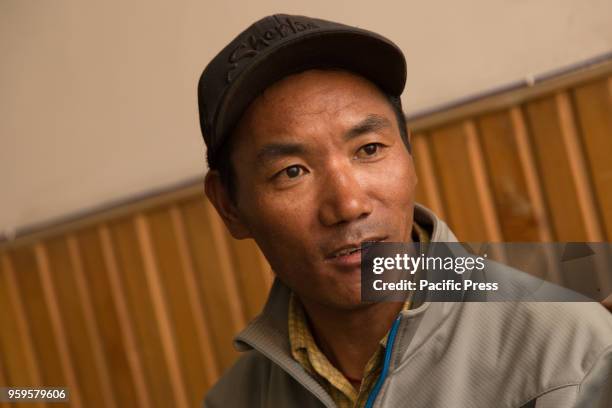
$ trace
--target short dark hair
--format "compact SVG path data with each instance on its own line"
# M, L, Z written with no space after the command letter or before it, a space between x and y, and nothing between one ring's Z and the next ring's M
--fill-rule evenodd
M231 153L233 149L234 131L227 138L219 149L215 158L208 156L208 162L210 170L217 170L222 184L228 193L230 200L235 204L237 191L236 186L236 175L231 163ZM404 114L400 97L390 95L385 93L387 99L393 110L397 120L400 136L409 153L412 153L408 132L406 118Z

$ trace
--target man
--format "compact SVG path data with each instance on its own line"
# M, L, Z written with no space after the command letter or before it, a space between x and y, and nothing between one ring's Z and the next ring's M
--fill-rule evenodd
M210 169L205 182L206 193L235 239L254 238L272 267L276 279L263 312L236 339L236 346L245 353L206 396L204 407L538 407L609 406L612 363L612 319L600 305L590 303L570 304L499 303L361 302L360 247L363 242L457 241L447 226L426 208L414 203L416 176L400 99L407 71L402 53L392 42L374 33L331 22L299 16L276 15L262 19L245 30L211 61L199 82L200 120L207 148Z

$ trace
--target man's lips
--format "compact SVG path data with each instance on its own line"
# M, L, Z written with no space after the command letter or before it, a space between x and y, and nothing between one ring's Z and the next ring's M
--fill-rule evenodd
M358 242L342 245L330 252L325 256L325 261L347 261L350 259L358 259L360 261L361 256L361 252L362 246L365 247L369 244L384 241L386 237L371 237Z

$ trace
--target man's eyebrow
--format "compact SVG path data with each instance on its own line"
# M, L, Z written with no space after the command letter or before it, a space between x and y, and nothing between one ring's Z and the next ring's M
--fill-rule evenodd
M306 154L306 149L303 144L293 143L270 143L261 147L256 156L256 162L262 163L287 156L298 155L302 155ZM385 117L377 114L369 114L366 118L349 129L344 136L346 141L367 133L375 132L381 129L388 128L392 126L391 122Z
M366 118L348 130L345 134L345 140L349 140L364 134L368 133L375 132L384 128L392 127L391 123L386 117L375 114L369 114Z
M286 156L297 155L302 155L306 153L306 150L303 145L295 143L270 143L263 146L258 152L256 156L256 162L262 163L276 159Z

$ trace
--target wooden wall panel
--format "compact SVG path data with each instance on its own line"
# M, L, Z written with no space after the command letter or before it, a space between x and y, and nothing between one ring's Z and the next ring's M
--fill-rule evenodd
M155 314L150 284L146 276L145 267L138 240L134 219L130 217L115 221L109 225L117 259L119 273L124 288L128 306L131 313L131 324L135 330L136 350L141 356L143 374L152 406L158 407L173 406L175 402L169 375L169 369L164 358L164 352Z
M0 242L0 361L0 384L19 386L70 386L74 395L70 403L56 406L87 407L197 407L206 391L238 357L231 340L263 307L273 278L269 265L252 240L233 241L198 184L144 199L78 220L24 235L11 242ZM612 229L612 62L542 84L490 97L411 121L413 156L418 179L416 198L435 211L463 241L525 241L610 240ZM610 265L600 264L595 277L603 291L612 291ZM554 270L552 280L561 283L569 278ZM42 408L45 404L18 404Z
M605 240L612 241L612 200L612 80L608 79L595 81L574 88L572 93L577 116L577 120L582 142L585 148L586 160L594 185L594 189L597 200L597 210L603 221L603 227L605 234Z
M40 372L40 363L35 354L29 322L26 316L22 298L17 286L14 267L7 252L0 252L0 272L3 278L0 284L0 322L5 329L0 337L0 354L3 358L4 378L3 384L10 386L35 386L43 384ZM43 403L25 403L20 406L29 407L42 407Z
M110 228L107 224L101 224L98 229L104 263L108 275L113 305L117 313L118 321L123 344L125 348L128 360L130 375L132 379L137 396L135 400L141 406L150 407L152 397L149 391L149 386L145 378L144 366L142 361L142 357L137 342L136 331L133 325L133 317L128 304L127 296L127 291L121 277L121 272Z
M188 399L186 403L190 406L196 406L201 395L192 393L188 396L186 390L194 390L206 382L204 369L206 362L202 359L198 336L175 336L175 333L188 333L193 331L194 323L194 317L189 297L185 295L188 291L183 266L171 215L167 208L161 208L147 214L155 257L158 264L160 283L165 292L168 314L168 318L173 326L170 330L173 337L173 345L176 361L172 364L176 364L181 373L182 380L186 389L182 391Z
M551 214L555 240L562 241L588 241L585 225L582 220L580 206L577 195L577 191L574 185L567 151L563 141L560 119L554 97L550 96L527 103L525 107L529 130L535 149L538 171L541 176L549 210Z
M83 265L83 257L80 244L74 234L70 234L65 237L68 250L68 256L74 277L75 291L78 300L73 308L82 310L83 323L82 332L86 337L83 342L89 345L90 361L91 365L87 364L89 359L76 356L75 363L81 378L85 378L89 375L97 377L98 381L95 388L87 390L97 398L98 403L102 406L114 408L118 407L115 393L111 381L112 374L106 360L99 327L98 318L93 308L91 287L88 282ZM62 288L65 296L74 296L74 293L66 292L65 288ZM76 339L81 336L81 332L77 332L73 334ZM89 401L91 397L85 396L84 400ZM64 298L60 292L60 298Z
M118 335L121 329L113 299L113 291L110 281L97 228L87 228L76 232L75 237L78 244L85 284L89 292L92 311L95 321L89 323L94 326L91 330L92 340L97 335L100 349L102 361L96 361L96 367L101 373L102 378L109 376L110 385L101 384L101 390L112 395L106 397L110 406L115 403L118 407L122 407L131 402L138 401L130 372L130 367L127 354L129 350L122 337Z
M517 155L516 159L520 162L522 172L525 176L525 181L530 203L538 226L538 234L540 241L547 242L553 241L553 233L550 218L550 214L547 207L542 184L542 180L538 171L533 144L530 139L524 113L521 106L514 106L509 109L515 139L517 148ZM500 176L494 174L492 179L498 179Z
M20 327L20 323L27 323L23 318L22 314L15 310L14 303L10 301L16 295L13 291L13 286L9 280L9 272L6 267L6 255L0 251L0 278L8 278L0 280L0 325L3 335L0 335L0 384L7 386L20 384L25 386L38 384L38 381L34 380L31 372L28 371L29 363L27 353L27 348L22 346L24 340L22 331ZM4 403L0 403L0 407L7 408L17 406L14 404ZM37 407L37 404L19 404L23 406Z
M66 377L66 383L71 389L75 388L79 391L77 395L73 392L70 398L76 406L83 406L82 400L92 401L91 406L101 406L102 396L98 385L101 381L97 370L92 369L95 365L95 358L87 332L87 327L83 313L86 308L79 297L79 291L74 278L75 273L66 239L62 237L57 237L38 244L35 248L40 270L52 324L58 344L62 367ZM91 377L92 381L84 381L87 377Z
M571 180L575 189L583 223L588 241L602 241L604 237L601 226L601 221L596 207L595 196L593 189L592 181L587 168L584 149L579 137L574 110L570 97L567 91L563 90L555 94L555 101L559 117L562 139L566 151L572 178Z
M203 364L205 379L204 383L211 386L219 375L219 363L213 358L215 354L210 336L211 330L209 320L206 316L204 308L204 303L198 283L198 276L194 264L193 254L189 246L184 217L177 205L170 205L169 212L171 216L173 229L176 239L176 244L178 249L180 265L184 273L184 279L186 287L185 293L189 301L190 310L193 317L193 326L195 333L194 340L199 346L199 356Z
M145 214L139 213L133 219L141 256L143 261L144 273L150 293L152 305L163 354L161 355L168 368L169 383L174 397L174 405L183 408L188 405L183 373L181 369L173 324L169 312L167 294L162 282L160 269L155 251L149 219ZM168 273L173 271L165 271Z
M539 225L532 206L524 174L519 158L519 152L510 115L508 111L499 111L484 115L478 118L477 122L487 168L491 178L491 187L498 214L504 241L513 241L522 242L537 241L541 238L538 233Z
M34 247L24 246L9 252L9 258L15 272L16 292L21 299L30 335L37 366L40 371L40 383L50 386L61 386L67 383L62 368L59 355L58 340L54 335L41 281L39 276L37 263L34 253Z
M422 203L431 209L442 218L446 220L446 211L444 207L440 190L439 176L436 172L436 165L431 152L431 148L428 135L421 133L414 136L412 140L412 149L416 172L418 179L416 190L416 195L417 201Z
M253 240L234 240L227 236L226 239L231 240L229 243L230 251L230 255L234 263L240 289L240 295L243 300L245 308L245 316L247 320L253 319L261 310L267 298L272 281L272 276L270 267Z
M6 377L4 365L4 364L1 357L0 360L0 384L8 384L8 381ZM12 403L8 402L1 402L0 404L0 408L9 408L14 406ZM1 320L0 320L1 323L3 321Z
M0 262L0 270L3 280L0 284L0 323L4 335L0 336L0 353L3 369L4 384L19 384L30 385L38 383L32 379L32 375L28 370L27 352L25 348L18 346L23 342L22 338L23 334L19 326L20 321L23 321L11 302L11 298L16 295L12 291L8 281L8 272L4 266L4 262ZM7 254L1 253L0 256L3 260Z
M432 131L430 136L434 163L436 164L436 173L439 177L444 204L447 211L447 220L454 228L456 235L465 241L475 241L486 240L487 234L482 215L483 210L479 202L476 181L472 173L468 148L467 136L461 123L455 123ZM458 201L456 197L463 197Z
M204 308L210 322L210 335L216 354L207 358L215 360L221 370L225 370L233 361L237 354L231 345L233 337L243 326L245 322L243 311L239 304L237 306L238 296L238 290L232 277L234 272L231 260L226 256L222 258L216 248L212 231L207 221L209 213L207 209L208 204L200 198L183 203L180 207L185 217L185 225L190 244L190 250L193 255L195 269L199 278L198 284L204 300Z

